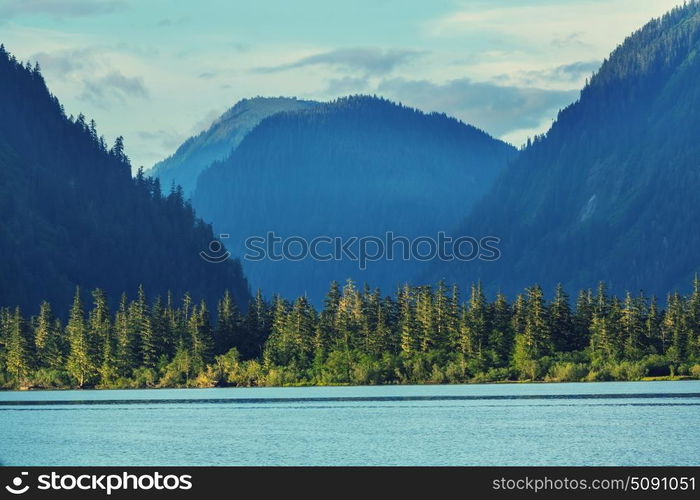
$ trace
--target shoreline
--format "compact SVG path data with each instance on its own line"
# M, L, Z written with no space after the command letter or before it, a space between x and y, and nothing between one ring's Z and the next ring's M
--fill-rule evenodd
M636 380L591 380L569 381L523 380L512 380L477 382L451 383L385 384L302 384L272 385L249 386L223 385L208 387L178 386L152 387L91 387L79 388L75 387L63 388L36 388L0 389L0 394L5 393L65 392L72 391L96 392L101 391L133 391L156 390L192 390L215 389L274 389L297 388L362 387L408 387L431 386L473 386L496 385L519 385L528 384L539 385L562 384L591 384L624 383L669 382L700 381L700 377L684 376L651 376Z

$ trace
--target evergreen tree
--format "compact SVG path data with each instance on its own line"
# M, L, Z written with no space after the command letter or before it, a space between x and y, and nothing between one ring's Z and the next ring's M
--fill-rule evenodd
M34 325L34 339L37 365L41 368L49 368L57 370L63 368L64 358L64 349L60 322L54 316L50 304L45 301L41 303L39 314Z
M189 329L192 361L197 370L195 371L201 371L205 365L213 360L213 343L212 332L209 313L206 305L203 300L198 307L195 307L188 321Z
M240 315L228 289L224 294L223 298L219 301L217 309L217 321L214 336L215 354L223 354L233 347L241 347L238 343L241 340L238 332L241 327L241 320Z
M123 377L129 377L133 369L137 367L138 359L138 340L136 335L136 331L132 328L126 294L122 294L117 312L115 318L114 326L115 340L115 362L117 375Z
M510 358L513 347L514 336L512 326L512 314L511 309L504 295L499 292L496 297L493 307L492 317L493 321L489 342L496 364L505 366Z
M270 334L271 322L269 307L263 297L261 290L258 290L255 298L249 306L244 321L244 325L241 332L241 338L237 338L235 344L239 350L242 359L248 359L258 357L262 354L263 346Z
M415 330L414 317L412 303L412 293L407 284L398 291L398 318L401 354L410 355L414 353L417 348L415 340L413 335Z
M581 350L585 348L589 345L590 339L591 325L593 318L593 298L591 290L581 290L577 298L576 305L576 310L573 322L575 334L573 339L570 339L572 343L571 347L575 350Z
M645 322L645 343L650 346L653 352L662 353L666 350L662 344L661 322L662 318L658 310L657 300L656 297L652 297L649 306Z
M138 339L139 352L141 365L148 368L155 368L157 362L158 348L156 337L151 320L151 315L143 286L140 285L137 292L137 299L131 303L128 309L129 322L129 326L132 331L132 336Z
M621 327L621 331L624 343L623 350L625 358L631 360L637 360L642 357L644 349L643 338L644 340L644 322L645 324L644 312L645 302L643 298L633 299L630 293L627 292L622 310Z
M427 352L434 348L438 340L436 334L435 319L433 314L434 310L433 305L433 293L430 287L425 286L419 288L416 295L415 314L415 322L419 339L421 352Z
M527 297L524 329L522 333L516 334L514 357L514 364L517 369L531 378L535 378L538 374L537 362L543 357L549 355L553 347L551 337L550 325L543 293L538 284L527 290Z
M681 363L685 358L688 348L688 330L686 320L686 315L684 301L677 292L669 296L668 304L662 325L662 337L666 342L671 341L667 351L668 357L676 363Z
M107 385L116 378L117 370L115 356L115 346L113 330L110 314L105 295L99 288L92 292L94 308L89 312L88 323L88 335L90 356L94 361L100 376L100 384Z
M6 369L17 386L23 386L32 367L30 347L27 338L25 323L19 307L17 307L9 322L9 328L7 332L6 349Z
M90 335L85 320L85 316L80 294L79 288L76 288L75 297L69 315L69 320L66 326L66 331L69 344L69 353L66 365L67 370L72 378L76 380L78 387L83 387L92 382L97 372L97 368L96 361L93 356L93 348Z
M551 334L555 349L563 352L571 350L575 348L575 339L576 333L574 329L574 322L569 303L569 298L565 292L562 285L558 284L556 288L555 295L549 309L549 314Z

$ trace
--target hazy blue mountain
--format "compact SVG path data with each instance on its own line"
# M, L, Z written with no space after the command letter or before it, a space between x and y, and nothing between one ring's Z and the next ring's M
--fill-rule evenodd
M647 24L618 47L582 91L578 101L562 111L550 131L525 150L503 174L489 194L472 211L457 234L493 234L503 237L501 261L495 263L439 265L425 278L445 277L459 282L480 277L488 287L513 293L529 283L538 282L550 289L560 280L571 289L594 286L597 280L607 280L615 291L644 289L649 293L663 293L676 287L685 288L700 265L700 234L698 230L700 171L700 4L691 3Z
M173 183L181 185L187 198L194 190L198 174L216 160L224 160L249 132L263 119L275 113L310 108L318 103L283 97L269 98L258 97L241 100L220 117L206 130L186 140L173 155L156 164L149 174L159 177L163 186L169 188Z
M87 296L89 289L100 287L116 302L122 292L134 293L141 283L150 297L172 291L178 300L186 290L195 298L214 300L228 288L240 303L248 303L248 287L238 262L230 261L216 265L204 261L198 254L213 240L211 228L196 218L190 205L184 201L181 191L162 196L158 182L140 175L134 179L120 139L110 150L98 136L93 123L87 124L82 115L75 119L66 117L58 100L50 94L38 67L25 67L0 47L0 256L0 306L22 306L26 314L35 314L41 300L50 300L56 311L66 311L79 284Z
M216 232L229 234L228 246L239 256L245 252L243 242L248 236L263 236L270 230L282 237L299 236L308 239L319 236L384 236L387 231L412 238L419 236L436 237L438 231L453 229L459 219L490 186L497 175L516 154L515 149L477 129L442 114L427 114L378 98L355 96L297 111L277 114L264 120L247 135L229 158L214 164L200 175L193 200L198 213L213 224ZM330 281L351 278L390 290L416 273L422 263L397 260L370 263L365 271L360 271L357 263L346 259L342 262L307 260L298 262L282 261L242 262L252 286L291 296L307 293L316 302L324 294ZM321 251L329 251L330 245L320 246ZM403 245L395 246L399 255Z

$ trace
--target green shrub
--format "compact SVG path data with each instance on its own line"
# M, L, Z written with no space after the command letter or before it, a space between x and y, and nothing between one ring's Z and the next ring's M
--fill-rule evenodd
M589 369L588 365L582 363L560 362L552 365L545 377L545 381L552 382L577 382L585 380L589 373Z
M133 373L132 383L132 387L137 388L149 388L156 387L157 379L157 375L154 369L149 368L145 367L140 367L135 369Z
M518 379L515 373L512 369L505 367L498 368L492 368L485 372L477 373L472 380L472 382L477 383L499 382Z
M71 387L71 380L69 374L65 371L46 368L41 368L36 371L32 377L30 385L44 389L54 389Z
M640 380L646 376L647 372L647 368L643 362L638 362L625 361L612 365L611 372L615 380L626 381L633 381Z
M610 381L615 379L607 366L600 366L600 367L593 369L592 368L584 380L590 382L606 381Z
M671 373L671 362L665 357L661 355L655 354L645 357L641 362L646 370L646 376L669 376Z

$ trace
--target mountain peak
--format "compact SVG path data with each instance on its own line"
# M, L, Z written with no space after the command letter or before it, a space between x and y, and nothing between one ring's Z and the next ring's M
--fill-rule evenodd
M178 147L175 153L154 166L152 172L166 186L173 184L180 184L188 197L194 189L198 175L214 162L226 158L238 145L245 136L266 117L282 112L304 109L318 105L313 101L307 101L286 97L264 97L259 96L240 100L215 120L207 129L188 139Z

